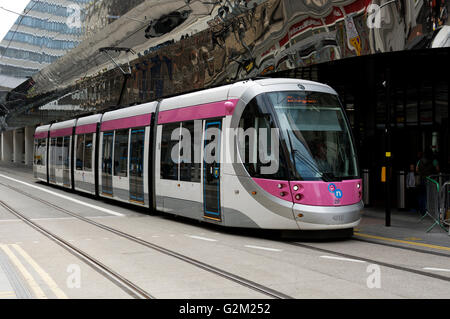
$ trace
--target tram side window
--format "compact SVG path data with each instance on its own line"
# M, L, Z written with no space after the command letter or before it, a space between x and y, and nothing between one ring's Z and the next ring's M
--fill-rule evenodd
M76 156L76 170L83 170L84 156L84 155L85 135L78 135L77 137Z
M43 165L39 162L41 162L40 158L38 161L38 156L39 144L40 140L35 140L34 143L34 159L33 164L36 165Z
M55 138L51 138L50 157L50 168L55 169L56 167L57 159L56 155L57 155L56 147L57 149L57 139Z
M183 139L190 137L189 143L191 150L185 150L183 146L181 147L180 154L181 159L180 162L180 180L182 181L195 182L199 183L201 180L201 162L200 164L201 156L202 132L202 121L190 121L181 123L183 129L181 137L181 145L185 144Z
M160 161L161 165L160 172L161 179L174 180L178 180L179 176L178 171L178 158L172 158L172 154L179 154L179 139L172 140L172 133L176 130L180 128L180 123L172 123L164 125L162 130L161 147L161 156ZM177 149L173 150L175 146Z
M102 158L103 160L102 167L102 171L104 175L112 175L112 157L113 149L112 151L114 133L112 132L104 132L103 135L103 154Z
M63 159L62 164L64 169L70 169L70 138L71 137L67 136L63 138Z
M93 140L93 133L89 134L77 135L76 158L76 170L85 171L92 171L92 160Z
M85 135L84 152L84 170L87 171L92 171L92 162L93 142L93 134L91 133Z
M271 174L263 173L262 167L267 167L274 163L265 164L262 160L261 155L268 156L273 153L271 139L272 129L276 127L273 117L270 109L261 97L257 97L250 102L246 107L240 121L240 127L243 131L244 135L239 137L239 149L246 169L250 176L257 178L276 179L287 179L288 177L286 164L280 144L278 151L278 170ZM260 149L262 144L267 145L267 150ZM261 143L263 136L267 138L266 143ZM265 130L266 136L261 135L261 130ZM265 162L267 163L267 158Z
M58 169L62 169L63 167L64 152L63 143L63 137L58 137L56 141L56 166Z
M127 177L128 150L129 128L124 130L118 130L115 132L114 153L114 176Z
M39 140L35 140L34 164L37 165L41 166L45 166L46 164L47 141L46 139L37 139Z
M145 128L139 128L131 130L131 138L130 161L130 176L136 178L143 178L144 162L144 158L145 136Z

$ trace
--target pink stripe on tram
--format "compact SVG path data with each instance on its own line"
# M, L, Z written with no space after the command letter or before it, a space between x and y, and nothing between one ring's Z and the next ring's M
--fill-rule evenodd
M96 133L97 127L97 123L92 123L94 124L89 124L80 126L76 128L76 134L83 134Z
M236 106L239 100L235 98L234 100L230 100L200 105L185 107L177 109L169 110L160 112L158 119L158 124L163 124L168 123L211 118L228 116L233 114Z
M147 114L131 117L102 122L101 127L101 132L108 131L122 129L137 127L149 126L151 122L151 120L152 114L150 113L148 114Z
M71 128L67 128L51 131L50 133L50 137L56 137L71 136L73 132L73 127L69 127Z
M257 178L253 178L254 181L264 190L274 196L287 201L292 202L293 199L292 196L288 181L274 180L270 180Z
M36 133L34 136L35 139L43 139L48 137L48 132L39 132L41 133Z
M347 180L340 182L331 182L309 181L290 182L290 183L295 204L296 203L313 206L343 206L356 204L362 200L362 180L358 179L356 180ZM300 199L298 201L295 195L300 195ZM297 191L293 190L295 186L299 187Z
M292 201L295 203L312 206L343 206L357 204L362 200L362 181L361 179L338 182L308 181L283 181L254 178L252 179L266 192L274 196L287 201Z

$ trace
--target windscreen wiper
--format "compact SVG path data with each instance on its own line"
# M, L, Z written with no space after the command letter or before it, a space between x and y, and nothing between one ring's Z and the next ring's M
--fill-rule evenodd
M299 159L311 169L313 173L315 173L324 179L325 182L329 182L333 180L331 180L323 173L319 171L314 162L313 162L306 157L299 151L295 149L293 149L293 154L295 158L293 159Z

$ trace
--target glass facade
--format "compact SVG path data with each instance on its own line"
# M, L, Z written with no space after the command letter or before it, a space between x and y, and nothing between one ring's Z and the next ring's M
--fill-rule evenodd
M83 25L85 18L83 10L90 1L88 0L70 0L58 3L50 0L43 0L37 1L31 0L25 9L23 15L18 18L15 23L0 44L0 75L15 79L7 82L17 83L17 80L24 81L46 66L51 64L64 55L70 50L78 46L84 35L84 30Z

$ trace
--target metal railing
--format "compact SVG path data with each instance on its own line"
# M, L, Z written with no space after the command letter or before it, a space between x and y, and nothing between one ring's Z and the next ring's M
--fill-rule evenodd
M443 223L448 226L450 226L450 182L446 182L443 186L441 192L442 190L442 203L443 219ZM449 236L450 234L450 227L449 229Z
M426 191L426 209L425 214L421 220L422 220L427 216L431 217L434 221L433 225L426 231L429 232L436 226L441 227L444 231L448 231L445 226L450 224L449 215L450 203L449 198L450 200L450 175L438 174L440 175L434 175L427 177L425 181Z

